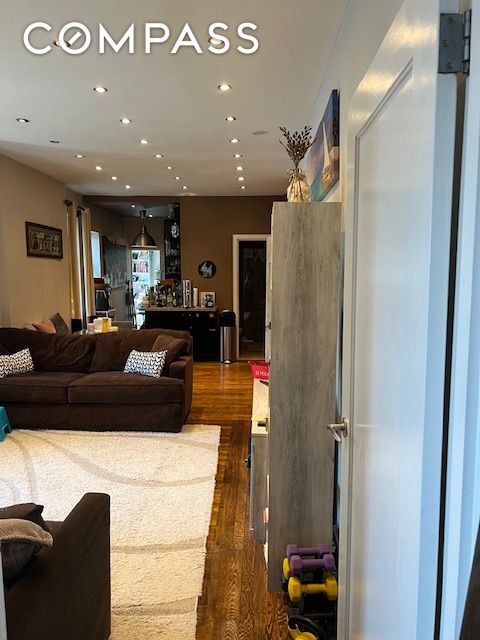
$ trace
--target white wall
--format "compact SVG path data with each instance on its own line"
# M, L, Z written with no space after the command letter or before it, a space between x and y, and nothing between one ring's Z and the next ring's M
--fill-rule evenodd
M346 146L346 130L348 106L354 93L370 64L375 53L379 47L402 4L402 0L350 0L347 6L326 76L321 86L309 121L315 134L322 118L332 90L338 89L340 101L340 180L327 196L326 201L344 202ZM307 176L311 184L312 176Z

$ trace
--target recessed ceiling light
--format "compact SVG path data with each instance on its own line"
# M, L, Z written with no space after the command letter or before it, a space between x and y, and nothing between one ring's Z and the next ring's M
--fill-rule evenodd
M214 46L222 46L223 44L222 40L219 39L214 37L210 37L208 40L208 42Z
M236 169L238 171L243 171L243 167L241 166L237 166Z
M156 154L155 157L156 158L158 159L163 158L163 155L161 154Z
M21 117L20 118L16 118L17 122L24 124L31 122L29 121L31 120Z
M232 115L230 115L225 118L227 122L232 122L236 120L236 117Z
M127 190L131 189L131 186L127 184L126 186L125 184L125 187Z
M133 204L132 203L131 208L136 208L136 206L137 205Z
M231 90L232 86L227 83L221 83L218 87L219 90L223 92L225 92Z
M230 143L235 144L239 142L239 139L235 138L232 138L230 141Z
M189 189L188 188L188 186L184 185L183 185L182 189L185 190Z
M141 139L140 142L140 144L145 145L149 144L149 141L145 139Z
M240 176L239 178L238 176L238 181L243 181L246 179L242 176Z
M241 158L243 157L242 154L237 153L236 155L235 153L233 157L239 159L237 158Z
M75 154L75 158L80 159L84 158L85 156L81 154Z
M104 169L100 166L96 166L95 168L97 172L98 171L99 172L103 170Z
M60 141L56 140L50 140L50 143L55 144L60 144Z
M131 124L132 122L132 120L126 117L122 117L124 118L121 118L121 123L125 125Z
M107 92L108 90L108 89L102 86L95 86L93 90L98 93L103 94Z
M167 166L166 168L167 170L171 170L174 168L171 166Z
M148 214L148 216L149 218L153 218L153 214Z
M245 184L244 186L243 184L240 188L243 190L247 189L246 188Z
M118 177L116 176L112 176L112 178L110 178L114 181L117 181L118 179Z
M175 178L177 181L183 179L179 176L176 176Z

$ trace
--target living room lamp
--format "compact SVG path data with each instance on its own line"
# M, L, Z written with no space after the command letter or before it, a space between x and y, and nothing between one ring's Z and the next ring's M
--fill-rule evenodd
M147 212L146 210L140 210L140 216L142 221L142 225L140 233L133 239L131 247L135 249L157 249L158 247L156 242L152 236L148 232L146 227L145 220Z

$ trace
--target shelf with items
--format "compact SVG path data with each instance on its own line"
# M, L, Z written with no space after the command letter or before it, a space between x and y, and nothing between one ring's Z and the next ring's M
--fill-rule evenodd
M181 279L181 247L180 206L176 205L173 218L166 219L164 222L165 261L165 279L173 279L180 283Z
M280 573L286 546L291 543L306 546L333 542L334 441L322 426L335 420L336 410L335 386L337 366L338 315L340 291L340 239L341 205L330 203L282 203L274 203L272 219L272 242L269 296L271 315L271 355L269 385L266 391L258 380L254 380L251 445L251 513L250 528L253 536L262 542L267 559L268 583L270 591L281 590ZM261 408L259 393L268 397L268 416L264 428L262 417L267 415ZM285 341L284 335L300 335L306 339L298 341ZM314 380L315 384L304 384L300 393L299 380Z

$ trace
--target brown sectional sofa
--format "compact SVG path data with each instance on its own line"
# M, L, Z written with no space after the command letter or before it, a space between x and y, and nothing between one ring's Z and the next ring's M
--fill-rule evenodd
M0 354L12 354L29 347L34 364L35 372L0 379L0 406L5 405L12 427L98 430L180 431L191 407L193 380L193 365L191 339L189 333L158 329L101 334L93 336L71 336L39 333L23 329L0 328ZM136 374L122 373L130 351L150 351L159 336L168 344L167 361L161 378L152 378Z
M104 494L86 494L62 523L48 523L55 542L53 548L43 548L27 565L6 592L5 603L8 640L106 640L110 637L111 621L110 547L110 497Z

